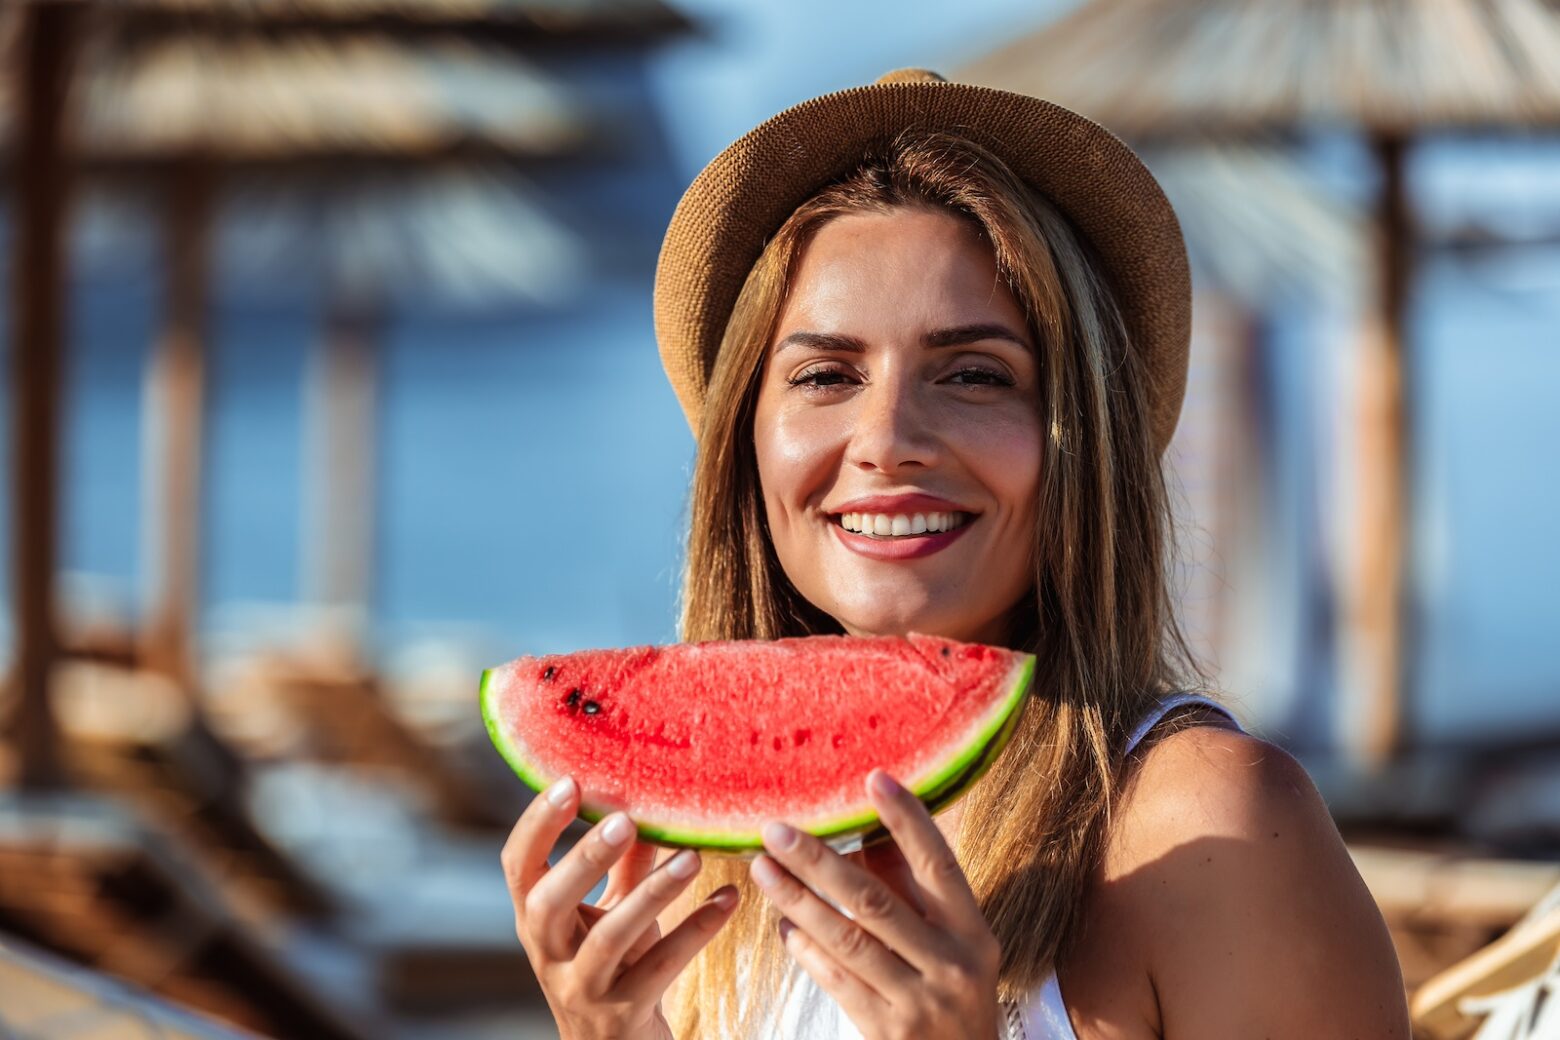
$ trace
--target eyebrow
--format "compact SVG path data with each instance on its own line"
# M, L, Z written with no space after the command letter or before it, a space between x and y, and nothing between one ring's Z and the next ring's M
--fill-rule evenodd
M1029 342L1000 323L976 323L936 330L923 337L923 344L929 348L940 348L958 346L990 339L1007 340L1029 350ZM857 337L840 334L799 331L790 334L776 344L775 354L793 346L798 346L852 353L865 353L867 348L865 342Z

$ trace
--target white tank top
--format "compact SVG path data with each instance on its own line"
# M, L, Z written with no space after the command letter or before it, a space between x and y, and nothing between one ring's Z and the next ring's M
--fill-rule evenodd
M835 1002L793 963L793 976L786 1000L780 1011L777 1036L794 1040L861 1040L861 1035ZM1053 970L1023 1005L1004 1005L1003 1040L1077 1040L1060 989L1057 973ZM1133 729L1125 748L1129 754L1169 712L1190 705L1206 706L1229 717L1239 729L1239 724L1224 706L1201 695L1183 692L1165 698Z

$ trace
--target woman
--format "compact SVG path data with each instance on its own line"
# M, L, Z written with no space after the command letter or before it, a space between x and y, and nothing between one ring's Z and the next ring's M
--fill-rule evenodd
M603 821L549 870L546 857L577 807L568 779L524 812L503 854L523 941L565 1038L704 1036L1024 1037L1028 1040L1408 1038L1402 981L1385 927L1306 773L1283 751L1247 735L1215 701L1183 691L1199 675L1176 625L1167 588L1169 513L1160 462L1184 393L1190 290L1180 229L1155 182L1125 147L1091 122L1044 102L907 71L782 112L722 153L690 188L672 221L657 277L657 331L668 372L699 439L682 626L686 640L921 632L1024 649L1038 655L1036 687L1008 751L963 800L935 819L878 770L868 788L895 841L844 856L776 822L752 863L652 854L620 814ZM580 902L605 873L609 886L596 907Z

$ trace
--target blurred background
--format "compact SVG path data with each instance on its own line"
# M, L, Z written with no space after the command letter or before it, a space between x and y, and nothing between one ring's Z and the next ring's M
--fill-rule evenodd
M968 0L948 7L790 0L11 0L0 7L0 262L4 275L5 611L0 632L0 1034L21 1036L542 1037L555 1035L514 934L497 852L527 793L487 743L474 700L480 669L521 654L673 641L692 442L657 359L649 303L659 241L682 190L720 148L782 107L910 65L1055 100L1105 123L1140 151L1180 213L1194 264L1196 324L1187 402L1171 452L1183 553L1177 579L1185 621L1226 698L1252 729L1292 750L1314 774L1394 932L1423 1037L1467 1036L1477 1019L1431 985L1503 935L1525 939L1501 969L1550 963L1560 927L1523 932L1560 878L1560 557L1560 388L1560 11L1543 0L1368 0L1338 5L1291 0Z

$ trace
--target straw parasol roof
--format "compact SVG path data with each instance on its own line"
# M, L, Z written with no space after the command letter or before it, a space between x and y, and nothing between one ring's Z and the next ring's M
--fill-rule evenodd
M658 0L115 0L84 5L72 95L70 152L89 168L129 169L181 157L221 159L226 166L294 165L301 161L437 161L495 156L531 158L573 155L605 137L603 125L568 86L545 69L559 45L614 38L651 39L690 28L682 16ZM0 67L13 67L26 4L0 4ZM0 148L15 135L14 81L0 78Z
M589 137L582 106L560 83L516 57L460 41L445 41L416 48L372 38L322 42L316 39L207 38L186 35L121 50L100 38L82 54L85 78L77 134L84 153L94 159L174 154L183 151L219 154L230 161L274 159L299 154L424 156L479 142L495 150L524 155L560 154L580 147Z
M241 282L327 284L348 291L356 288L389 293L414 292L424 299L458 305L504 301L548 305L570 298L590 268L589 246L580 234L552 213L544 194L515 173L482 164L428 173L414 179L392 174L365 177L349 191L284 183L280 178L255 179L236 187L217 237L223 268Z
M1560 126L1560 6L1546 0L1113 0L1085 3L1067 16L990 52L960 72L961 79L1048 97L1133 138L1192 131L1241 132L1290 128L1302 124L1346 124L1388 134L1405 134L1423 129L1511 125Z
M533 38L554 42L561 37L599 39L685 30L692 27L682 14L659 0L117 0L114 6L131 17L137 25L156 30L169 28L228 27L251 29L259 23L272 29L361 30L367 28L393 33L405 31L424 36L430 29L445 33L473 32L486 38L518 43Z
M558 305L574 298L595 261L591 243L555 211L547 195L524 176L490 161L419 171L364 172L349 185L332 176L300 177L268 172L233 180L224 192L210 229L213 268L251 300L300 300L320 290L370 289L382 294L414 293L417 300L441 306ZM109 283L156 267L160 217L143 192L127 192L99 178L79 191L70 241L79 273Z
M229 165L274 165L306 158L345 161L390 157L406 161L491 155L545 157L577 153L597 136L585 106L564 84L517 55L494 46L453 38L416 46L377 36L327 40L314 36L228 36L199 33L125 42L110 25L92 24L82 48L68 148L90 166L131 167L186 155L219 158ZM0 141L12 138L13 108L9 92L0 93Z
M1182 223L1194 274L1255 310L1277 299L1346 300L1355 292L1367 264L1364 215L1353 206L1330 196L1287 156L1277 149L1232 144L1158 149L1144 154L1145 161L1164 189Z

